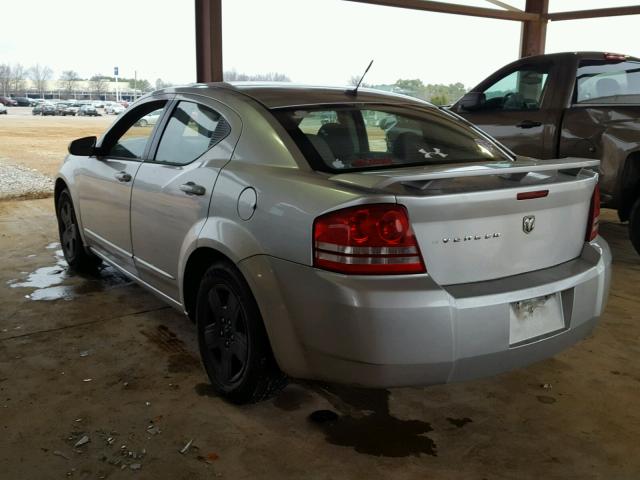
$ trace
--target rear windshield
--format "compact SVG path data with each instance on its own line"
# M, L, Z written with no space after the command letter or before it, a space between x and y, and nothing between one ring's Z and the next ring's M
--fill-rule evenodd
M451 116L432 108L421 108L417 107L357 104L352 105L299 107L274 110L275 115L290 134L315 170L337 172L422 165L511 160L499 147L479 132Z
M580 63L577 73L577 80L576 103L582 103L635 104L640 103L640 61L627 61L585 60Z

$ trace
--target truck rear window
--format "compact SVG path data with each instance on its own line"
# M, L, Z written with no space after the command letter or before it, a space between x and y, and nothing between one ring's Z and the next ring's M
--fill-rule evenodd
M314 169L335 172L434 164L460 163L492 160L501 161L510 160L509 156L495 143L478 131L452 116L433 108L421 108L402 106L356 104L352 105L298 107L273 110L274 114L290 134Z
M613 104L635 104L640 103L640 62L636 61L582 60L577 72L576 102L588 104L600 103Z

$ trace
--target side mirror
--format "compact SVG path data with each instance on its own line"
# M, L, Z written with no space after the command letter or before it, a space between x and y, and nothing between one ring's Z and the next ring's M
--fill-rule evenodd
M466 94L459 100L458 105L460 109L468 111L472 111L481 109L484 105L486 100L485 94L481 92L470 92Z
M95 154L95 147L97 140L97 136L90 136L77 139L73 141L69 144L68 150L71 155L80 156L90 156Z

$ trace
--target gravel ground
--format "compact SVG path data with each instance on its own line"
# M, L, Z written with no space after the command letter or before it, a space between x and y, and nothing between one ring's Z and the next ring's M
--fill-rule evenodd
M0 158L0 200L14 199L19 198L45 198L53 195L54 182L52 178L37 171L37 170L17 165L13 165Z

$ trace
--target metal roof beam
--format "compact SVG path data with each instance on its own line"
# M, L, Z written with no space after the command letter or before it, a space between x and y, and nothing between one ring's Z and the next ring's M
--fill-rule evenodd
M526 12L509 10L499 10L495 9L469 6L426 0L345 0L353 2L417 10L470 16L505 20L522 21L540 21L540 15Z
M503 2L499 0L485 0L489 3L493 4L506 10L519 12L523 11L513 6Z
M640 14L640 6L635 6L615 7L598 9L571 11L551 13L547 15L547 18L552 21L574 20L579 19L584 19L615 16L630 15Z
M197 82L214 82L223 81L222 38L221 0L195 0L195 26Z

